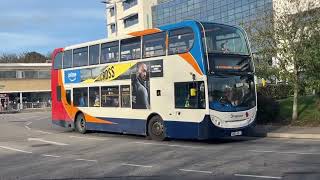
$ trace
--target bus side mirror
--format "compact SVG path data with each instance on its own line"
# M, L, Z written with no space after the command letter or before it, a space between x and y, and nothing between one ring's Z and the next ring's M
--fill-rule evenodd
M195 88L191 88L190 91L190 97L194 97L197 96L197 89Z

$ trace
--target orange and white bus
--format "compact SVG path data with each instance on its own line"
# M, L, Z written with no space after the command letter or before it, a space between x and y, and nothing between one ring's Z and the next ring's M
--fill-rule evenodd
M166 138L203 139L231 136L244 135L255 121L257 109L256 100L256 89L252 56L246 34L241 28L222 24L191 21L185 21L178 23L132 33L112 39L103 39L56 49L53 54L52 81L52 123L65 127L74 128L81 133L91 130L143 135L149 136L153 139L162 140Z

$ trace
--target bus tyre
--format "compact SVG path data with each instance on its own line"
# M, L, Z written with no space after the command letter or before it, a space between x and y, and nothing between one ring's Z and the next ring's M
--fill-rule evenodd
M76 130L80 133L85 134L87 130L86 129L86 121L84 116L81 112L80 114L78 114L76 118L76 122L75 126Z
M157 115L151 118L148 124L148 133L149 137L153 140L161 141L165 140L165 130L164 123L161 117Z

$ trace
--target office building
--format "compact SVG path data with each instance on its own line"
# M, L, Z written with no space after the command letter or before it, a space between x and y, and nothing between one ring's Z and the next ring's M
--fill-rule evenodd
M127 34L131 32L136 31L152 28L152 9L151 7L157 4L157 0L107 0L103 2L106 4L106 10L107 32L107 37L110 38L114 37L118 35Z

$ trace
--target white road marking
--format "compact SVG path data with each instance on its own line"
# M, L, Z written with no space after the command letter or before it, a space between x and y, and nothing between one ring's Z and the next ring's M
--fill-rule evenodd
M82 161L95 162L99 162L97 160L93 160L85 159L74 159L78 161Z
M33 123L30 121L29 121L24 125L28 126Z
M150 168L152 168L152 166L143 165L133 164L126 163L122 163L122 165L127 166L141 167Z
M28 116L26 117L17 117L18 119L23 120L33 120L34 118L38 118L42 116Z
M268 176L262 176L256 175L242 174L234 174L234 176L247 177L259 178L268 179L282 179L282 177Z
M28 141L38 141L47 143L57 145L63 146L68 145L70 144L61 143L61 142L50 141L39 138L28 138Z
M29 154L33 152L27 151L26 151L14 148L5 146L0 146L0 148L9 150L19 152L25 153L29 153Z
M98 138L88 137L74 136L68 136L71 138L77 138L82 139L95 140L99 140L103 141L104 140L109 140L107 139Z
M35 121L46 120L50 119L50 117L42 117L44 118L34 119Z
M28 126L24 126L27 130L31 130L32 129Z
M45 134L53 134L50 132L48 132L40 130L34 130L35 132L39 132Z
M51 157L58 158L62 156L52 155L46 154L42 154L42 156L49 157Z
M205 147L193 146L179 145L171 144L173 145L169 144L154 143L137 142L132 142L136 144L152 145L164 146L175 147L190 148L203 148Z
M214 172L208 171L201 171L197 170L185 169L179 169L180 171L193 172L204 173L211 174Z
M258 150L247 150L251 152L264 153L271 153L286 154L290 154L305 155L320 155L320 153L316 153L300 152L290 152L274 151Z

